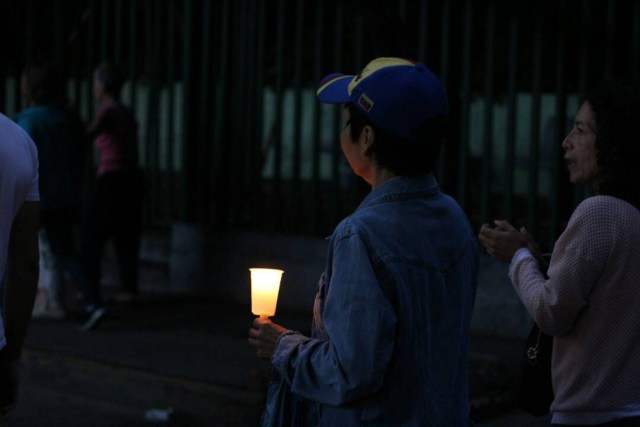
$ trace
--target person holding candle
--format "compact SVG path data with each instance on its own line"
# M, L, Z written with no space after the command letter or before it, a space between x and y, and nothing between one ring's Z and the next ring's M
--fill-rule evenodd
M590 184L596 192L577 206L564 231L555 244L548 269L537 246L524 229L518 230L505 220L498 220L482 226L478 237L489 254L499 260L510 262L509 276L518 295L540 329L553 337L551 372L554 397L550 407L553 426L573 425L640 426L640 420L640 271L640 176L636 169L640 161L640 136L634 122L640 114L640 86L615 85L596 89L586 97L575 118L574 127L562 143L571 184Z
M278 399L287 400L289 419L276 420L283 425L353 426L366 425L389 426L470 426L467 374L469 329L476 293L478 262L478 250L475 235L464 212L454 200L441 192L433 173L445 134L448 109L444 87L425 65L400 58L379 58L372 61L357 75L330 74L320 84L316 94L321 102L344 104L344 125L340 138L342 150L353 171L371 186L371 191L355 211L338 225L331 236L326 267L318 285L311 338L262 318L256 318L249 332L249 342L256 347L258 354L270 357L281 387L270 387L262 425L271 425Z

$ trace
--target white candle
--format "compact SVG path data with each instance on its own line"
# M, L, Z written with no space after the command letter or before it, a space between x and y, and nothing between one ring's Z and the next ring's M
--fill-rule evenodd
M264 318L275 315L277 301L281 278L284 270L261 268L250 268L251 278L251 291L252 313Z

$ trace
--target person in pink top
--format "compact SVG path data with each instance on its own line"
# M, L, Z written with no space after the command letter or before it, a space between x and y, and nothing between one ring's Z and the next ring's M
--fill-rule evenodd
M96 176L95 190L89 206L83 230L82 250L86 280L82 290L85 312L82 323L81 329L86 331L94 328L105 315L105 311L100 290L101 264L104 247L108 239L112 237L119 265L122 288L121 298L129 300L138 294L138 275L143 179L138 163L137 123L131 110L120 102L120 93L125 80L124 76L117 67L109 64L102 64L95 70L93 92L97 108L95 117L89 129L89 133L99 154Z
M537 246L524 229L518 230L506 221L496 220L493 226L486 224L480 230L479 239L492 257L511 263L509 276L520 299L541 330L554 337L551 368L554 397L550 407L553 426L640 426L640 222L640 175L637 170L640 160L640 136L636 124L640 114L640 87L616 85L593 92L586 97L576 116L573 129L561 144L572 184L590 184L596 193L577 206L564 231L555 244L545 278L545 266Z

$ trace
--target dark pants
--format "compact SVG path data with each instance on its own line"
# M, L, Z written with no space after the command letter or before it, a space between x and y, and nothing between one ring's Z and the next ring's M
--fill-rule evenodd
M142 174L139 169L112 172L99 176L96 181L96 186L93 199L89 205L83 228L82 253L85 277L85 285L83 289L83 294L85 306L102 306L102 301L100 289L101 265L105 245L109 237L113 240L120 272L122 290L135 294L138 292L138 276L143 188Z
M48 209L40 211L40 220L43 228L49 241L52 253L58 266L58 274L64 277L60 277L60 283L65 283L64 278L65 273L75 286L81 287L84 281L82 277L82 270L78 256L74 236L73 226L76 210L73 208L61 208L59 209ZM61 289L53 289L54 295L52 295L57 302L64 303L64 296Z
M640 427L640 417L629 417L631 418L626 418L615 420L601 424L597 424L597 426L610 427ZM572 425L558 424L552 424L552 426L563 427L594 427L592 426Z

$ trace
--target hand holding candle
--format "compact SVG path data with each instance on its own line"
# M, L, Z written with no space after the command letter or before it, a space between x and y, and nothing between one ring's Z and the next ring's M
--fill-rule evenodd
M280 335L288 331L287 329L270 321L269 316L275 315L277 300L281 278L283 271L278 269L250 268L251 276L251 291L252 313L260 317L254 320L253 327L249 332L249 344L256 346L258 358L270 358L275 348L275 345Z

